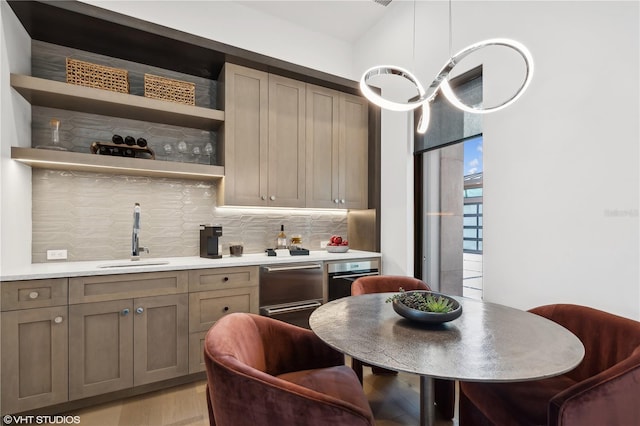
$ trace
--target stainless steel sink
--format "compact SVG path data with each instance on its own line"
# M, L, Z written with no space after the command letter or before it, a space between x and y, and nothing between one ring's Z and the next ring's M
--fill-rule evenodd
M110 268L131 267L145 266L164 265L169 264L169 261L165 260L138 260L134 261L130 260L128 261L120 261L112 263L107 263L96 266L99 268Z

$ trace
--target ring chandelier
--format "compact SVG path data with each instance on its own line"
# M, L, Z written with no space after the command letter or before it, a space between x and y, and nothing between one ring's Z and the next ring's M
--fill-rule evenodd
M363 94L368 100L384 109L395 111L409 111L420 107L423 111L416 130L420 133L425 133L428 127L430 118L430 104L434 99L439 89L452 105L465 112L484 114L500 110L512 104L522 95L529 85L533 74L534 67L532 55L524 45L516 41L502 38L494 38L475 43L463 49L449 59L426 90L415 76L409 71L401 67L389 65L375 66L365 71L360 81L360 88ZM483 48L496 45L511 48L521 55L525 62L526 68L526 74L523 83L514 95L501 104L492 107L484 108L468 105L462 102L453 91L449 83L449 75L455 66L468 55ZM399 76L407 80L415 86L419 95L417 99L407 102L396 102L385 99L374 91L369 83L369 79L379 75L392 75Z

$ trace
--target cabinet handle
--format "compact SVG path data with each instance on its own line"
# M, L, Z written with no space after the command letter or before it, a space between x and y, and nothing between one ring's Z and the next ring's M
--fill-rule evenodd
M272 195L269 197L271 201L273 201L277 198L273 195Z
M56 317L55 317L53 321L55 322L53 323L59 324L63 322L63 318L62 316L58 316Z
M262 195L264 196L261 196L261 200L264 200L262 201L266 200L266 196Z
M227 306L226 305L223 309L224 312L228 312L230 308Z
M346 203L345 202L345 199L341 199L340 202L342 204Z
M339 203L339 200L338 199L334 199L333 202L337 204Z
M228 282L229 281L229 277L224 276L226 277L223 278L223 282Z
M39 294L37 291L33 291L29 293L29 297L30 299L34 299L38 298Z
M140 307L136 308L136 313L138 314L142 314L144 312L144 308Z
M124 316L128 315L130 311L129 308L126 308L122 310L121 313Z

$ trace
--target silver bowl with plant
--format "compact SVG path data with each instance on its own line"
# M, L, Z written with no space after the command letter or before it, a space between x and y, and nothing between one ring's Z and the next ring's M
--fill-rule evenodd
M439 293L431 291L418 290L414 291L405 291L400 288L400 293L393 295L386 300L387 303L391 303L395 312L407 319L425 323L438 324L454 320L462 314L462 307L459 302L452 297Z

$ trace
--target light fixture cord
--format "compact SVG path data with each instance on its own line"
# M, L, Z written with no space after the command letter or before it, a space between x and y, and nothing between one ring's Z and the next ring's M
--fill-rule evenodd
M448 5L449 25L449 55L451 59L453 57L452 44L452 0L449 0Z
M416 43L416 0L414 0L413 3L413 22L412 35L413 33L412 40L412 68L415 73L416 69L416 61L415 57Z

